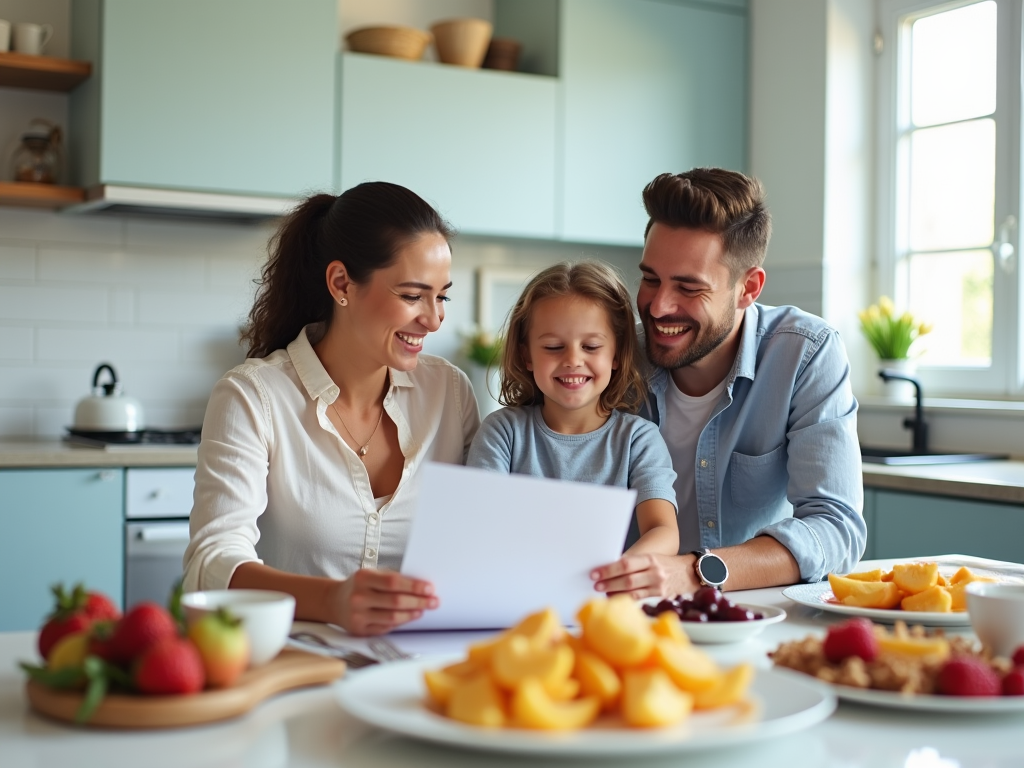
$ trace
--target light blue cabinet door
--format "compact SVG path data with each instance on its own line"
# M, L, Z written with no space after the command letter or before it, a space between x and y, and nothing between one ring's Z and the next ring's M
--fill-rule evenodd
M683 172L693 167L713 165L742 171L745 167L746 117L747 20L745 8L729 4L675 3L659 0L562 0L560 74L563 83L564 125L562 156L561 237L571 241L640 245L647 220L641 201L642 188L661 172Z
M37 630L52 606L51 585L62 581L67 587L81 581L89 588L103 592L120 605L122 601L124 565L123 470L119 469L0 470L0 631Z
M875 516L874 553L877 558L911 557L946 554L962 554L1024 563L1024 506L981 502L964 499L892 492L879 490L875 494Z
M365 181L388 181L406 186L435 205L459 231L472 234L549 238L555 236L555 156L557 80L548 77L482 70L470 70L448 65L402 61L369 55L345 54L341 56L340 178L342 190Z
M864 493L864 502L863 515L867 529L867 536L865 552L862 559L873 559L877 557L876 553L876 523L877 491L869 488L865 488Z
M334 187L334 59L338 48L335 0L107 0L102 4L100 149L99 180L105 183L286 196Z

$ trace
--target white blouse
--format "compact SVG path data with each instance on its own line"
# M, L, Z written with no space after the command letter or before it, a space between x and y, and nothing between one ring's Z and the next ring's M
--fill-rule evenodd
M226 374L213 389L203 425L190 521L191 540L184 556L184 590L227 588L235 569L244 562L261 562L286 572L342 579L360 568L400 569L416 499L416 474L425 461L463 464L468 447L479 425L477 405L467 376L443 358L421 354L416 369L406 372L390 369L390 384L383 406L396 426L405 464L396 492L378 509L364 464L338 433L325 412L340 393L311 347L307 331L316 338L318 326L307 326L289 346L262 359L250 359Z

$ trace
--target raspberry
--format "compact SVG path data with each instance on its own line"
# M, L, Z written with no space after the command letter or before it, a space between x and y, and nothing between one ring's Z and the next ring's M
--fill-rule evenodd
M937 680L938 689L941 694L957 696L998 696L1001 692L1001 683L997 674L984 662L979 659L967 656L958 656L947 661L940 670Z
M1024 696L1024 667L1017 667L1004 676L1002 682L1002 694L1005 696Z
M863 618L855 618L829 627L823 646L824 653L830 662L836 663L854 655L866 661L871 661L878 655L878 643L871 621Z
M1018 647L1012 656L1012 662L1015 667L1020 667L1024 666L1024 644L1023 646Z

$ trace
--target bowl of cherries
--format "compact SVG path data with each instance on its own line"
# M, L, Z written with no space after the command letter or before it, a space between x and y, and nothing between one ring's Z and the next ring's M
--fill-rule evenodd
M643 609L648 616L655 616L669 610L679 616L690 639L696 643L728 643L744 641L759 634L769 625L783 621L787 615L783 609L772 606L761 606L742 603L733 603L714 587L701 587L691 596L680 595L644 605Z

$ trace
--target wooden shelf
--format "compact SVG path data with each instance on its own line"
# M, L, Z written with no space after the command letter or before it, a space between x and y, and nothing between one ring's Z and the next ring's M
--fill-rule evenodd
M59 186L49 184L18 182L0 182L0 206L8 206L27 207L56 210L84 201L84 190L80 188Z
M90 62L78 61L35 55L30 55L3 51L0 55L0 86L64 92L72 90L91 75L92 67Z

